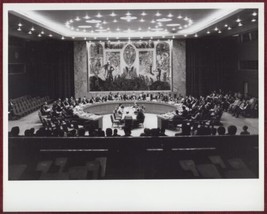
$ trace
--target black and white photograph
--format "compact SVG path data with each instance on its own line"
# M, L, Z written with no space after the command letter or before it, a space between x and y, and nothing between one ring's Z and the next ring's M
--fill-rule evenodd
M170 3L53 3L3 4L3 46L4 136L3 146L4 211L236 211L261 211L264 207L263 195L264 133L264 3Z

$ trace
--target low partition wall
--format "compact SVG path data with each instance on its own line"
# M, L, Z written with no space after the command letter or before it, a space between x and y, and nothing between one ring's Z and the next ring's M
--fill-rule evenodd
M134 105L134 101L107 101L109 102L100 103L88 104L83 107L83 110L86 112L94 113L95 114L111 114L119 104L121 104L125 107ZM176 110L177 108L176 106L163 102L158 102L140 101L136 101L136 104L140 105L145 107L145 113L161 114L164 113Z

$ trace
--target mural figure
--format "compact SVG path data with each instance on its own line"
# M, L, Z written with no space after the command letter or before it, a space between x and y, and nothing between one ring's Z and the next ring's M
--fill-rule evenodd
M112 73L114 70L113 66L111 64L110 66L110 61L106 61L108 62L104 65L105 72L106 80L110 82L113 81L113 77Z
M135 49L132 45L128 44L124 50L123 55L125 63L129 66L131 66L135 61L136 57L136 53Z

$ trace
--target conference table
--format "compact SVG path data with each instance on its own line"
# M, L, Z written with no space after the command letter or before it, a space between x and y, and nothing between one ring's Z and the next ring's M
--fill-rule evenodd
M114 113L113 112L120 104L127 108L131 107L135 105L143 106L145 109L145 113L157 114L158 122L158 127L161 128L166 121L170 119L171 118L166 118L166 113L169 112L173 112L181 107L180 106L180 105L176 103L169 103L158 101L139 101L133 100L129 101L119 100L115 100L117 101L98 102L93 104L89 103L80 106L81 110L86 114L95 115L95 117L92 116L87 119L91 119L99 121L98 122L98 128L102 128L103 120L102 114L103 115L110 114Z

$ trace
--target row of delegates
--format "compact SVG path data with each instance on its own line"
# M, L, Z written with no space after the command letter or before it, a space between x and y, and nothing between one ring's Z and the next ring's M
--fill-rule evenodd
M97 137L101 137L108 136L106 137L116 136L120 136L117 129L112 130L111 128L107 128L105 132L101 129L95 130L89 130L89 135L86 134L87 130L83 128L75 129L68 132L64 132L63 130L59 129L55 129L54 131L48 130L42 127L35 132L35 128L27 129L25 131L23 135L28 137L33 136L62 136L60 137L69 136L84 136ZM182 132L175 135L216 135L218 132L218 135L226 135L226 129L222 126L218 127L217 129L213 127L208 130L207 127L198 127L195 130L189 126L185 125L182 128ZM145 128L143 132L140 136L166 136L164 128L160 129L159 128L151 129ZM18 126L14 126L9 133L9 137L15 137L20 136L20 129ZM237 129L235 126L232 125L228 127L228 131L227 135L236 135ZM248 127L243 125L243 131L239 135L249 135ZM125 136L131 136L131 129L124 128Z

